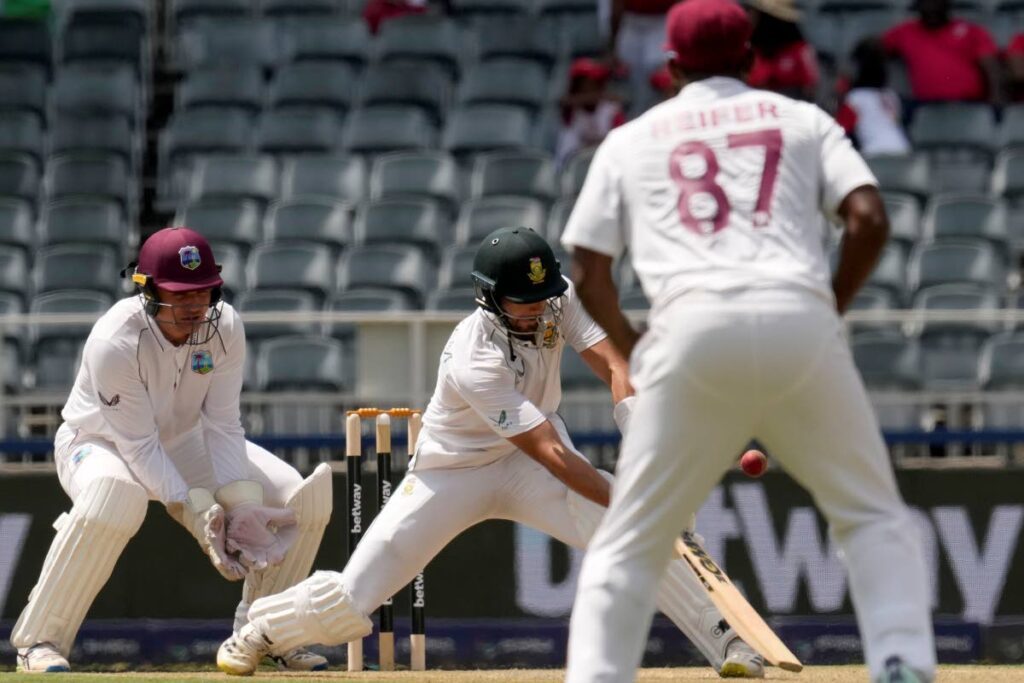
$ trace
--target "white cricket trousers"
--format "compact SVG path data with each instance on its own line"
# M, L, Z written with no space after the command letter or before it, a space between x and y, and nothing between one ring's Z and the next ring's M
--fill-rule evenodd
M924 560L909 513L900 496L875 417L849 351L842 323L830 302L809 292L784 290L749 290L729 293L690 292L651 312L650 328L631 357L632 380L638 394L619 462L610 507L593 539L583 562L570 629L567 683L633 682L647 636L654 607L653 591L671 556L673 541L749 440L755 437L801 486L807 489L826 518L845 563L871 677L881 674L886 658L897 654L913 667L930 674L936 665Z

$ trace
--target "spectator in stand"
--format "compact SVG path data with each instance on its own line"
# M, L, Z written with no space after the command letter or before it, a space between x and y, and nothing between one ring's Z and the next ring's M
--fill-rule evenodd
M856 144L864 156L881 155L901 155L910 153L910 144L901 124L902 112L900 98L887 84L887 59L884 49L876 39L867 39L860 42L853 51L852 60L855 70L849 90L841 102L836 118L838 122Z
M949 101L988 101L998 105L1001 101L1000 71L997 46L988 31L979 25L952 16L950 0L916 0L913 6L919 14L919 19L909 20L890 29L881 38L886 52L903 60L907 67L914 101L922 102Z
M623 65L628 73L630 88L630 97L634 110L638 112L645 110L651 98L648 81L651 75L665 64L665 20L668 10L679 0L599 0L599 15L609 16L609 52L611 65L617 70Z
M650 86L657 95L657 104L675 96L679 90L679 85L666 65L652 74L649 80Z
M790 97L814 101L820 78L817 56L812 45L805 40L798 24L801 15L792 0L748 0L747 7L755 28L751 40L755 58L747 79L749 86L774 91Z
M1012 101L1019 102L1024 101L1024 33L1019 33L1014 36L1006 50L1005 55L1009 81L1008 90Z
M561 100L562 125L558 138L555 163L561 168L578 150L598 145L611 130L625 122L625 115L622 103L614 94L608 92L607 87L611 74L610 67L593 59L582 58L574 61L570 67L568 91Z
M379 30L381 24L388 20L411 14L421 14L427 11L427 0L369 0L364 7L363 16L371 33L376 34Z

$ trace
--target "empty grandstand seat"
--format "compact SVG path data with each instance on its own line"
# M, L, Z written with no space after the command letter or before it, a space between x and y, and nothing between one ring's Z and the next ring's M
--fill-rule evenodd
M472 313L477 307L475 300L475 289L471 286L451 289L440 289L431 291L427 298L425 310L436 311L454 311Z
M353 243L352 215L352 207L344 202L327 198L315 197L306 197L274 202L269 208L265 220L265 231L266 239L272 241L283 241L296 240L323 243L338 251Z
M131 234L118 204L112 200L97 198L68 198L48 203L40 221L39 240L40 245L74 242L110 245L119 249L129 246Z
M272 157L264 155L209 155L198 159L193 163L189 193L190 200L221 198L238 199L250 199L264 204L277 195L277 165Z
M228 302L232 302L236 294L245 291L247 287L247 281L246 270L248 249L242 245L228 242L211 241L210 242L215 261L220 268L220 276L224 282L223 295Z
M919 290L915 295L913 305L915 309L925 311L964 311L997 310L1002 308L1003 304L1002 298L993 288L974 284L951 283L930 286ZM923 333L954 332L975 332L984 336L1000 330L1002 326L1001 322L967 321L946 322L942 321L930 321L923 324Z
M903 156L880 156L870 157L865 160L878 180L882 190L886 192L898 192L912 194L920 200L926 198L932 191L930 175L931 169L928 156L922 153Z
M2 384L4 393L11 394L18 393L22 388L22 375L23 365L17 341L5 339L0 342L0 384Z
M988 104L959 103L923 104L916 109L909 132L915 147L921 149L957 147L968 148L986 152L990 151L996 139L996 129L993 109Z
M355 66L362 66L368 59L371 43L371 37L365 22L359 15L350 17L326 18L319 17L289 22L282 27L283 39L283 51L288 61L319 60L327 60L347 62Z
M34 204L39 195L41 182L41 175L38 166L29 155L18 153L0 153L0 198L17 198Z
M308 155L288 158L282 164L280 197L287 199L309 196L320 196L332 199L339 199L354 203L359 202L367 196L368 174L365 160L357 156L322 156Z
M46 107L47 77L45 69L38 66L23 64L6 64L0 60L0 110L24 111L35 115L41 119L46 119Z
M908 284L911 291L937 284L952 283L971 283L994 287L1001 291L1006 285L1006 266L997 249L991 243L981 240L946 240L941 242L920 244L912 252L908 267Z
M471 191L473 197L497 195L511 195L526 196L550 202L558 196L558 181L553 161L547 153L522 150L486 153L476 158L471 178Z
M928 240L940 240L948 238L984 238L999 246L1004 246L1009 237L1006 208L1005 204L999 200L983 196L936 196L931 199L925 213L923 224L923 237Z
M118 257L118 251L112 247L92 244L59 244L41 248L36 252L32 278L35 294L64 289L85 289L97 291L115 297L122 293L122 282L119 277L119 272L124 266Z
M555 202L551 207L548 219L546 236L549 241L553 243L559 242L565 227L574 207L575 201L575 197L565 197Z
M71 339L51 339L37 344L32 350L33 357L27 383L29 388L38 391L67 393L73 385L79 367L84 341Z
M488 234L501 227L520 227L529 228L542 234L546 226L545 220L546 216L543 204L538 200L522 197L487 197L466 202L461 209L455 229L455 241L458 246L476 245Z
M882 196L890 224L890 239L898 241L908 248L912 246L920 237L921 210L918 201L913 195L908 194L884 191Z
M187 191L187 187L176 187L173 180L186 167L189 160L201 154L226 153L242 154L250 150L253 137L252 119L241 110L225 109L198 109L176 112L160 134L160 152L161 196L172 201L182 192Z
M362 106L385 105L413 105L422 109L429 115L434 123L440 124L443 120L451 99L452 79L444 68L428 63L386 62L370 66L362 76L360 98Z
M549 96L549 85L547 71L544 67L530 60L511 58L502 58L479 63L470 68L460 81L456 99L460 106L476 104L509 104L526 107L535 112L544 106Z
M436 271L419 248L409 245L368 245L355 247L344 253L338 267L338 288L342 291L357 287L371 287L390 288L404 293L417 308L422 308L427 293L435 287Z
M970 332L950 332L943 331L934 333L924 332L919 338L922 385L924 389L939 391L974 391L978 385L978 367L981 350L987 335Z
M257 388L262 391L298 390L340 391L355 384L352 369L347 363L346 356L350 355L339 340L317 336L286 336L267 340L260 345L257 363Z
M64 20L70 24L87 24L91 25L107 23L121 23L136 26L141 31L147 28L148 24L153 20L150 3L145 0L65 0L60 9Z
M110 295L94 291L69 289L41 294L33 297L28 311L33 314L92 314L97 319L113 305L114 300ZM33 344L50 339L64 339L68 338L84 340L89 334L93 323L34 324L30 326L30 337Z
M327 309L332 312L355 313L367 312L371 313L393 311L404 311L411 310L413 306L409 298L403 292L392 289L385 289L377 287L354 287L342 292L337 292L331 296L327 305ZM352 338L356 332L356 324L343 322L325 324L325 334L335 337L344 338Z
M338 13L339 9L339 0L262 0L262 10L264 15L281 18L302 17L323 17L328 18Z
M462 247L453 247L445 250L438 273L438 289L460 289L472 286L471 274L475 255L477 250L477 245L470 245Z
M875 332L858 335L851 340L850 347L855 364L867 387L878 390L913 390L919 388L921 383L920 370L920 351L915 341L907 339L900 334Z
M848 307L850 311L881 311L902 308L901 302L894 295L891 290L875 286L869 285L860 289Z
M177 87L175 106L180 110L204 107L238 107L253 113L257 112L262 108L264 100L264 79L258 66L221 66L213 65L205 68L199 68L189 73Z
M526 111L519 107L503 105L475 105L454 110L447 120L442 137L442 146L456 155L462 155L499 149L529 147L533 141L532 119Z
M580 193L595 152L595 148L588 148L579 151L569 160L561 174L561 192L563 196L574 197Z
M293 290L251 290L239 294L234 305L246 321L245 327L247 339L265 339L270 337L294 334L315 334L319 332L319 324L312 322L286 322L282 321L264 322L251 322L248 314L257 313L304 312L321 311L321 303L315 295L307 291Z
M995 390L1018 389L1024 387L1024 334L1017 332L1007 332L990 337L983 347L979 362L979 381L981 388L987 391Z
M343 146L353 153L372 154L390 151L413 149L425 149L434 147L437 139L437 130L423 110L413 106L381 105L361 108L351 112L346 121L343 137Z
M51 40L48 22L6 17L0 17L0 62L11 63L21 62L40 65L48 69L51 63Z
M318 295L321 302L334 288L334 259L332 251L327 245L309 242L269 242L258 245L249 256L248 276L251 289L291 289L307 291Z
M1012 198L1016 198L1024 195L1024 149L1020 150L1007 150L1001 153L997 158L992 177L991 190L995 195Z
M4 250L14 246L23 249L26 253L32 250L35 243L35 226L31 205L24 200L12 197L0 197L0 245Z
M607 40L603 28L599 25L596 13L580 14L574 18L566 17L560 24L561 42L570 58L584 57L601 58L607 53Z
M451 242L450 215L434 202L424 199L405 198L376 200L363 205L358 212L354 232L356 245L381 244L413 244L426 250L436 262L442 247Z
M481 60L512 57L531 59L549 68L559 58L561 51L559 46L561 37L557 25L553 22L538 22L535 18L495 17L478 23L477 33L478 55Z
M888 290L898 302L905 298L905 293L907 278L907 259L905 250L894 242L889 242L885 246L877 264L869 277L868 284Z
M533 2L529 0L452 0L451 5L452 12L458 17L471 19L482 16L493 16L524 15L533 11Z
M174 216L174 224L192 227L200 232L211 242L236 244L247 249L263 240L262 215L260 204L250 199L223 197L214 197L193 202L182 206Z
M7 315L20 314L24 312L25 306L21 296L11 292L0 291L0 318ZM20 343L23 338L22 326L13 324L0 324L0 340L4 341L8 340Z
M1015 148L1024 146L1024 105L1016 104L1005 108L1003 112L1003 116L998 138L999 146L1003 148Z
M27 304L27 292L31 278L31 272L29 256L22 249L14 249L6 248L0 250L0 291L12 293L22 298Z
M81 153L114 154L120 156L131 167L136 165L139 151L139 134L133 130L127 118L122 116L97 116L85 117L61 115L52 124L49 132L50 154Z
M446 68L453 77L458 73L466 38L463 32L454 21L434 15L407 15L382 23L375 42L376 57L380 61L406 59L418 62L428 61L437 63Z
M991 176L991 163L987 154L948 152L940 150L929 155L931 167L930 175L933 194L942 192L975 193L987 192Z
M340 127L336 113L332 109L310 108L290 108L265 111L260 119L256 142L262 152L273 154L321 153L329 153L337 147L340 137Z
M45 145L45 136L42 124L36 115L26 112L0 112L0 153L20 153L31 157L37 164L42 165Z
M60 40L59 59L63 64L75 64L79 63L103 65L122 65L130 67L134 73L140 75L148 72L150 45L142 28L130 22L104 22L102 23L73 23L66 25Z
M69 196L81 196L105 198L117 201L128 216L134 211L135 195L135 179L131 174L125 161L119 156L85 153L56 155L48 160L46 174L47 195L53 200Z
M375 160L370 179L370 196L373 200L396 198L426 198L441 201L449 211L457 208L462 194L462 181L458 165L451 155L438 151L422 151L418 152L398 152L380 156Z
M133 70L124 66L111 67L87 64L70 64L63 67L57 72L50 88L50 101L55 113L63 113L79 116L87 115L92 116L120 115L137 124L141 113L140 88Z
M276 37L273 24L259 19L240 17L192 24L180 32L176 47L177 64L186 72L203 67L228 65L255 66L265 70L273 68L279 60Z
M252 15L255 5L251 0L170 0L168 10L171 18L178 24L194 22L200 20L235 18L241 18Z
M285 65L278 69L269 87L268 100L271 107L306 106L319 106L328 107L342 114L352 107L358 82L356 70L351 66L342 62L320 61L305 61Z
M607 385L596 375L583 359L579 353L568 344L565 344L561 358L560 369L561 383L564 390L571 390L601 389Z

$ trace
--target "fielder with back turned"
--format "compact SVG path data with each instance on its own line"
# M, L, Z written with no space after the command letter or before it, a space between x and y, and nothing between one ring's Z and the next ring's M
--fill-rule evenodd
M751 23L742 8L731 0L685 0L671 9L667 24L670 69L683 86L679 94L610 134L597 151L562 240L574 253L574 271L580 300L622 353L631 355L631 378L638 394L631 426L625 437L610 507L587 550L571 623L567 680L571 683L620 683L634 680L654 605L653 587L663 574L684 524L751 438L756 438L816 500L844 557L870 675L882 683L931 681L935 659L925 567L915 527L897 489L885 445L848 348L840 317L876 262L889 228L875 179L836 123L816 106L747 87L740 79L751 63ZM634 269L652 305L649 330L640 340L621 312L611 273L612 261L628 247ZM842 221L846 229L837 270L830 284L821 215Z

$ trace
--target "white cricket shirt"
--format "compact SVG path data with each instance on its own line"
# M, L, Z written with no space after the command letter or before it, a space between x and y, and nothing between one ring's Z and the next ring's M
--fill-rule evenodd
M67 427L77 432L76 438L94 436L110 441L141 484L157 499L165 503L184 500L189 488L175 464L175 458L194 459L196 453L188 452L205 443L218 487L248 477L249 470L239 404L245 356L245 334L240 317L228 303L217 304L221 311L218 331L209 342L196 346L172 346L146 313L140 297L134 296L119 301L95 323L85 344L81 366L62 415ZM203 439L193 438L200 429Z
M514 341L511 353L507 331L491 314L479 309L460 322L450 337L442 354L435 391L423 416L423 423L416 449L415 469L482 466L516 452L516 447L506 439L535 428L555 413L561 401L560 362L566 342L577 351L584 351L605 338L606 334L583 309L571 284L564 296L562 321L558 331L539 346L523 341Z
M832 300L828 263L824 252L822 212L834 221L841 201L855 188L878 183L837 123L817 106L749 87L733 78L716 77L686 85L677 96L658 105L630 123L613 130L597 150L580 195L561 239L567 248L581 246L616 258L628 245L633 265L645 294L655 306L686 290L697 288L721 291L738 288L793 287L808 289Z

